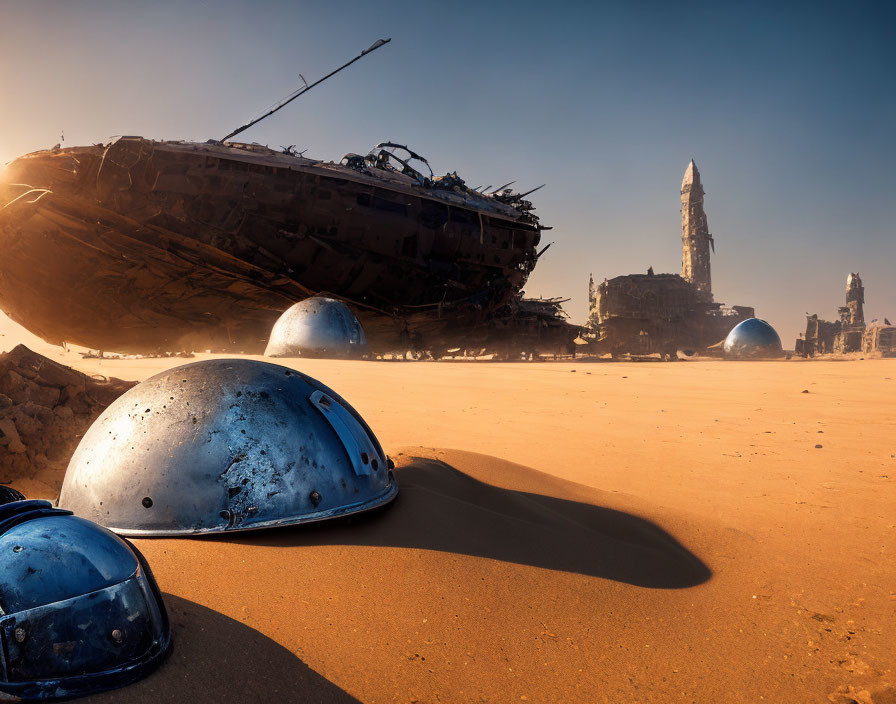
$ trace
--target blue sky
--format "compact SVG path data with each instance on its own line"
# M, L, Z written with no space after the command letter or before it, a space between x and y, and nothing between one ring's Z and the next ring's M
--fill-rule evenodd
M526 286L530 295L570 297L567 309L578 323L587 315L587 280L647 270L680 272L679 184L688 160L695 158L705 184L708 219L717 243L712 273L717 300L751 306L778 328L787 345L802 327L807 310L832 319L842 301L847 273L859 270L866 285L867 318L896 314L896 3L754 2L483 3L411 2L53 2L0 0L0 162L57 143L64 128L67 144L95 143L115 134L203 140L225 134L295 88L300 72L311 82L383 36L391 43L241 136L273 146L296 144L314 158L336 159L389 138L428 156L437 174L455 170L473 186L515 180L522 189L548 183L534 198L553 245Z

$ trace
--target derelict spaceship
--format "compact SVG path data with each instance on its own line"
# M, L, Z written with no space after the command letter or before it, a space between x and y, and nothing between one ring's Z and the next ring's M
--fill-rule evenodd
M367 155L347 154L339 164L308 159L291 149L278 151L260 145L225 141L384 43L383 39L365 52L220 141L196 143L120 137L101 145L35 151L8 164L0 184L0 310L50 343L67 342L101 350L141 353L209 348L222 351L261 352L279 314L296 302L319 293L344 301L361 320L373 350L442 349L464 345L471 335L483 344L521 306L520 292L537 261L542 226L525 196L505 186L491 191L470 189L455 173L436 178L425 159L402 145L382 142ZM520 324L572 341L576 329L548 314L545 320L527 318Z

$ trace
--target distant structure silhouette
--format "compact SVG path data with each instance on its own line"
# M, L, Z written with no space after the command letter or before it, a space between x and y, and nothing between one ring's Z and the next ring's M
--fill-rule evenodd
M820 319L817 314L807 315L807 325L805 335L797 339L795 349L796 354L808 357L834 353L843 354L858 352L869 354L887 356L896 356L896 330L885 317L883 323L873 320L871 324L866 326L863 307L864 303L864 287L859 273L853 272L847 276L846 286L845 305L838 308L839 321L828 321Z
M692 158L685 172L681 186L682 250L682 278L692 284L698 292L704 295L708 301L712 301L710 253L711 247L714 254L714 241L709 231L704 205L704 191L697 166Z

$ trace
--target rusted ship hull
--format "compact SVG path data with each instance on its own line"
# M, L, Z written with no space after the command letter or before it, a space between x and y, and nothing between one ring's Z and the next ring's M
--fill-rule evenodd
M362 321L374 350L451 345L450 339L505 307L519 291L536 261L540 227L499 204L472 208L468 198L376 177L347 168L249 146L155 142L139 138L123 138L106 145L39 152L11 163L0 185L0 309L46 340L124 352L206 349L260 352L279 313L297 301L323 291L347 301Z

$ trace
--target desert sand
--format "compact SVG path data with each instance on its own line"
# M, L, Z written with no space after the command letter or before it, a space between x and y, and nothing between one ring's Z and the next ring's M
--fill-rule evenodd
M396 463L401 492L393 506L349 521L204 539L138 541L165 593L176 640L173 656L157 673L125 690L94 696L90 702L519 702L896 702L896 562L896 360L642 363L409 363L291 360L286 363L328 384L358 408ZM0 350L20 342L87 373L139 380L186 360L91 360L41 344L4 319ZM33 498L55 498L62 476L46 471L15 483Z

